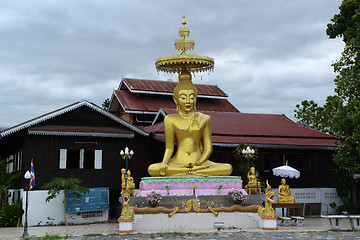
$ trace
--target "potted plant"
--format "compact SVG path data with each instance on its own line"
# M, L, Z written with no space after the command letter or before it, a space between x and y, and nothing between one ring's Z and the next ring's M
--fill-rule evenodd
M243 194L241 190L232 188L228 193L228 195L230 195L232 197L235 204L241 204L245 199L246 201L246 196Z
M218 191L218 195L221 195L221 189L225 186L221 183L218 183L217 186Z
M152 206L150 207L155 207L156 205L160 203L162 198L160 193L156 193L154 189L152 189L151 193L147 194L146 197L146 201Z
M171 183L167 183L169 184L165 184L164 186L167 192L167 196L169 196L170 195L169 190L172 186Z

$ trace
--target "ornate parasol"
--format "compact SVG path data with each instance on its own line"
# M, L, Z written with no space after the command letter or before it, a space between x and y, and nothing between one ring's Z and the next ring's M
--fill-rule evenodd
M299 178L300 176L300 171L296 170L296 169L291 167L287 165L287 161L285 166L283 166L277 167L273 169L272 168L273 173L275 176L279 176L284 178L288 177L293 178Z
M182 54L163 57L158 58L155 63L157 71L160 71L174 73L180 73L185 70L191 73L201 72L212 71L214 67L214 60L209 57L197 55L186 54L186 51L194 49L195 43L192 39L188 39L190 31L185 25L186 25L185 15L182 22L183 26L179 31L179 35L181 38L176 40L174 45L177 50L181 51Z

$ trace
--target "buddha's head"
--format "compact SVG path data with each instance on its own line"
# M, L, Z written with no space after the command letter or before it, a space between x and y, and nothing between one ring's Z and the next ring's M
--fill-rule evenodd
M281 184L285 185L286 183L286 179L284 178L281 179Z
M255 175L255 167L251 167L250 169L250 173L253 175Z
M184 70L179 76L179 82L177 86L174 89L173 99L177 107L176 109L177 111L190 112L196 110L196 104L197 94L198 94L196 86L191 82L191 77L190 73L186 70Z

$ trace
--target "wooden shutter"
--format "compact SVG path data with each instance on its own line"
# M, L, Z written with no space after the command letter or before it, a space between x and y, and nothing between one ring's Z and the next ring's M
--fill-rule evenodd
M84 149L80 149L80 159L79 168L82 169L84 168Z
M95 169L102 169L102 150L95 150Z
M60 158L59 165L59 169L66 169L67 152L67 149L60 149Z

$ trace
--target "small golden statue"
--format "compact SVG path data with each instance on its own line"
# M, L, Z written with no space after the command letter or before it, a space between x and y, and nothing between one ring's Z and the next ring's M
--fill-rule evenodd
M129 191L129 196L135 196L135 184L133 178L132 176L131 178L131 173L129 169L127 173L128 173L127 184L125 184L125 176L126 169L122 168L121 171L122 175L121 176L121 188L122 186L121 196L124 196L125 190L126 185Z
M259 183L255 174L255 167L251 167L250 170L247 175L248 180L248 184L244 187L245 191L249 194L257 194L257 192L258 190L260 195L261 193L261 188L260 181Z
M272 190L271 192L271 187L268 182L268 180L266 180L267 188L265 194L265 207L260 207L258 210L258 214L262 217L266 216L269 217L275 217L275 212L272 206L275 202L274 199L275 194Z
M290 190L289 185L286 184L286 181L284 177L281 181L281 185L279 185L278 192L279 196L278 197L277 203L295 203L295 197L291 195L291 191Z
M135 189L135 186L133 182L133 179L130 174L131 174L129 170L128 171L128 180L126 185L124 174L125 175L126 170L125 169L121 169L122 177L122 188L121 195L123 198L123 206L122 210L121 215L118 219L119 223L128 222L133 222L134 220L134 211L130 206L130 197L132 190L129 189L131 188Z
M185 16L181 24L185 25L178 31L181 38L175 41L175 48L181 51L181 55L168 56L157 59L156 64L157 71L172 72L179 72L179 82L174 91L173 97L178 113L165 116L164 120L165 136L165 152L162 162L153 164L148 167L148 172L152 177L167 176L227 176L231 174L233 167L229 164L224 164L212 162L208 160L213 150L212 144L211 123L210 116L195 111L198 92L196 86L192 83L190 72L200 72L212 70L214 65L213 59L208 57L196 55L191 55L184 53L188 50L194 49L194 41L188 38L190 31L186 26ZM172 157L174 151L175 141L177 142L177 150L174 156Z
M124 201L123 202L123 208L121 213L121 217L118 219L120 222L120 219L124 220L124 218L131 218L133 221L134 217L134 211L130 206L130 194L129 190L125 190L123 194Z

